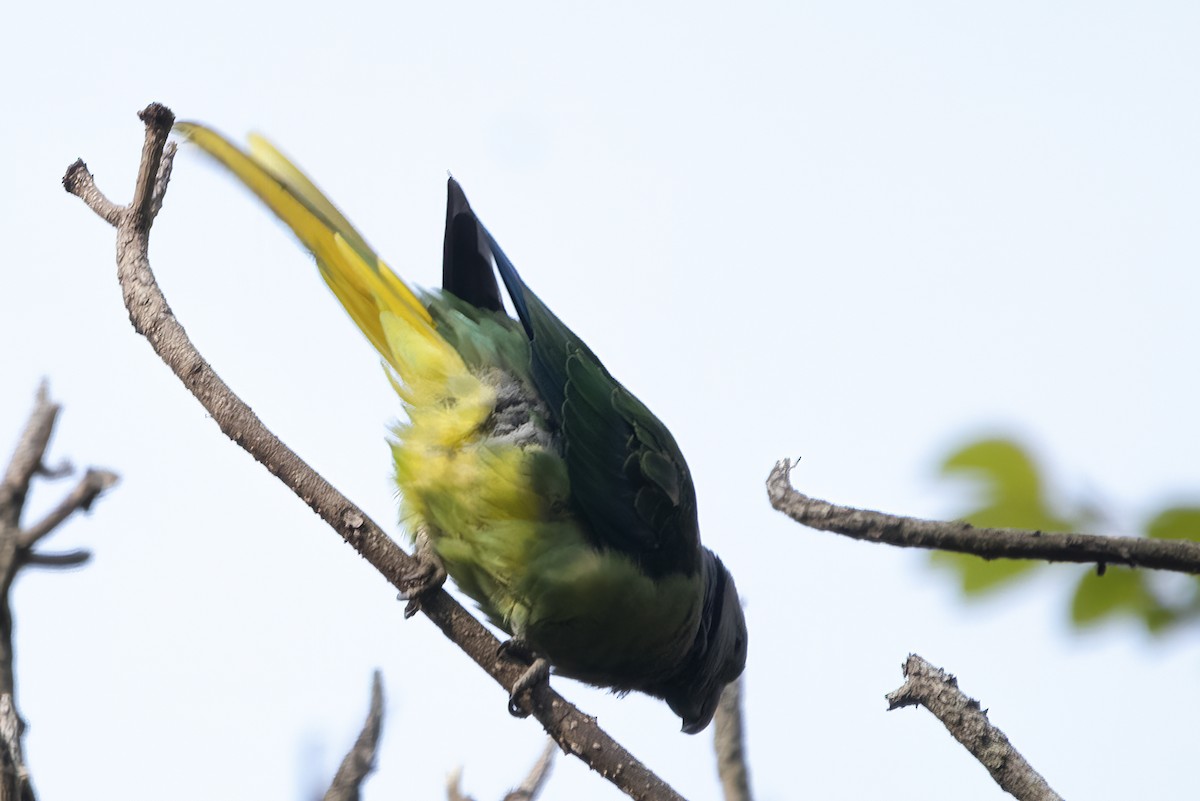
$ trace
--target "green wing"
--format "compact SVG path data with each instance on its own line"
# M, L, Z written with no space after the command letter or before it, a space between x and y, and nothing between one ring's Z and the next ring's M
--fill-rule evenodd
M691 575L700 569L701 552L699 544L695 492L685 460L669 430L634 396L610 375L593 352L530 291L492 236L480 225L520 320L531 342L531 372L536 387L555 417L564 446L573 503L589 525L593 545L626 553L652 578L673 573Z

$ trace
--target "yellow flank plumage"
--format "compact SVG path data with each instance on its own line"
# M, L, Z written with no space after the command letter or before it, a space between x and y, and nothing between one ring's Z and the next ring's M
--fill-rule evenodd
M385 360L392 384L404 404L409 421L396 426L395 471L410 522L439 521L451 516L463 519L464 537L481 528L489 514L528 524L539 517L541 506L528 481L526 454L512 445L493 454L483 440L483 427L496 405L496 391L472 372L452 345L439 334L428 310L408 286L382 262L340 212L301 171L262 137L252 137L248 154L211 129L192 123L177 123L175 128L230 170L274 212L315 256L322 276L351 317ZM454 509L432 509L437 497L457 499Z
M175 128L228 168L289 227L315 256L323 278L354 321L379 352L390 369L389 378L405 406L409 421L397 426L396 473L412 522L435 519L423 498L448 490L466 498L477 497L494 479L478 458L483 426L495 405L495 391L474 374L451 344L438 333L430 313L410 288L379 259L349 222L300 170L262 137L252 137L248 154L208 128L193 123L179 123ZM521 469L519 449L511 449L505 470ZM527 498L518 504L527 521L536 517L536 509ZM500 482L506 486L522 483L518 480Z

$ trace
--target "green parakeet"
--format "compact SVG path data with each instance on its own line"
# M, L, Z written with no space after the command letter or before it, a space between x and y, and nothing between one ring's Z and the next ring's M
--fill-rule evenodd
M452 579L501 628L550 662L556 673L620 692L636 690L665 700L692 734L710 723L723 687L743 672L748 632L733 578L715 554L700 544L695 493L686 462L670 432L531 291L471 209L457 182L449 180L442 290L412 290L386 266L326 197L290 162L262 138L252 137L247 153L201 124L181 123L176 128L227 168L270 207L313 253L323 278L382 357L408 419L394 427L391 445L404 525L412 535L423 531ZM496 271L503 283L518 319L505 314Z

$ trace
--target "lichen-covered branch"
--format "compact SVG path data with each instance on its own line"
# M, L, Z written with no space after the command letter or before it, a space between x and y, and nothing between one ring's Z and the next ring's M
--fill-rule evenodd
M133 203L116 211L99 190L82 159L70 166L63 180L64 187L117 229L118 278L133 327L148 340L157 355L170 368L226 434L294 492L394 586L403 592L409 590L407 578L417 572L417 564L373 521L286 446L218 376L193 345L170 308L155 279L148 257L150 227L166 193L173 146L166 143L175 117L167 107L153 103L139 114L147 129ZM595 719L581 712L544 684L533 691L530 710L559 745L635 799L682 799L678 794L596 725ZM442 589L421 596L420 610L509 693L527 666L499 653L499 640Z
M1015 749L1004 734L990 722L979 702L966 696L959 688L955 677L932 665L916 654L910 654L903 668L906 681L901 687L886 696L891 710L906 706L922 705L936 716L953 736L986 768L1000 787L1022 801L1062 801L1061 797L1051 789L1045 780Z
M907 547L941 550L977 555L985 559L1032 559L1054 562L1117 564L1200 575L1200 542L1173 540L985 528L976 527L961 521L931 521L838 505L806 496L793 488L790 481L791 464L787 460L777 463L767 480L768 494L773 507L805 526L865 541Z

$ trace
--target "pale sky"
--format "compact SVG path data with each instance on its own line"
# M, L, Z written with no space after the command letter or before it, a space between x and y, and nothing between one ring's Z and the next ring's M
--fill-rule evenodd
M65 406L52 455L119 471L124 483L46 546L93 548L95 562L77 573L23 575L16 589L18 703L30 723L26 754L42 798L303 799L327 781L364 717L372 669L382 669L389 699L383 744L365 799L440 799L446 774L463 765L465 790L484 801L516 783L541 750L540 727L508 717L503 693L423 619L404 621L392 590L301 503L224 436L130 327L115 279L112 231L60 187L66 165L82 156L113 199L128 201L143 133L134 112L154 100L234 136L263 132L312 175L392 266L417 285L439 281L446 171L452 172L531 286L674 431L697 480L704 540L728 563L746 600L751 639L746 691L752 779L760 799L999 799L1008 797L926 711L884 712L909 651L951 671L1059 793L1075 799L1194 798L1200 651L1193 631L1158 642L1123 624L1075 635L1066 625L1066 580L1036 580L1022 593L967 607L922 556L806 530L770 510L762 484L777 458L803 457L793 477L801 491L837 502L937 518L965 508L964 496L934 478L938 459L969 436L1015 432L1051 464L1060 489L1101 501L1126 534L1164 504L1197 499L1200 209L1200 7L1190 3L876 3L611 4L584 12L562 3L232 3L143 5L20 3L8 9L0 58L0 233L9 248L0 300L0 448L13 441L42 375ZM183 152L152 240L151 259L173 308L208 360L283 439L384 526L396 530L385 433L399 406L369 346L348 321L292 238L226 176L192 152ZM665 704L635 695L621 700L558 678L553 684L692 801L718 798L708 733L688 738ZM560 759L546 799L621 797L574 760ZM55 503L63 486L41 487L33 512Z

